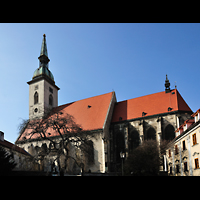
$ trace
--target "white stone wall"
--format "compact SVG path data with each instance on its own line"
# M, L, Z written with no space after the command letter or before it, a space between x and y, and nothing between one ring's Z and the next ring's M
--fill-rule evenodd
M179 138L167 148L166 153L167 162L168 166L168 173L170 174L170 167L172 167L172 174L170 175L176 176L200 176L200 144L199 146L200 140L200 125L198 125ZM196 133L196 136L197 144L193 145L193 134ZM198 158L199 166L199 168L195 169L195 159ZM187 171L184 171L184 163L187 162ZM176 155L175 149L175 145L177 145L178 149L178 153ZM185 141L185 150L183 150L183 141ZM179 167L179 172L178 174L176 168L177 164ZM169 149L171 152L171 156L169 156Z
M94 153L94 163L89 165L87 163L83 163L85 164L85 172L89 172L88 171L90 168L91 172L95 172L104 173L105 171L105 158L104 147L103 134L102 132L100 133L94 133L95 137L92 137L90 138L93 143ZM36 146L41 147L43 143L46 143L47 147L49 148L50 141L48 140L40 140L29 142L22 144L18 144L19 147L23 148L32 155L35 156L36 154L35 148ZM69 155L75 158L76 158L75 151L75 149L72 144L70 147ZM68 163L68 167L69 171L72 171L74 163L73 159L69 159ZM49 168L49 166L44 166L44 170L45 169ZM85 159L85 161L83 156L83 161L87 162L87 159ZM60 139L58 138L55 140L59 141ZM44 165L46 162L48 165L48 161L45 161Z

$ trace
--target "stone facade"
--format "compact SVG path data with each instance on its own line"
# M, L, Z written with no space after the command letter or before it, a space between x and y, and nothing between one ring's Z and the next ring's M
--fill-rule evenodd
M178 127L180 120L191 118L191 112L178 112L174 113L159 115L149 117L144 117L139 119L122 122L114 123L111 124L111 130L113 137L114 144L111 148L111 152L113 153L112 158L112 169L114 172L121 163L120 154L121 151L126 153L126 157L128 157L128 154L135 148L141 144L145 140L154 139L152 140L157 140L160 145L161 140L171 140L175 138L175 134L174 132Z
M84 163L84 171L88 172L89 171L99 173L104 173L109 171L110 165L110 137L111 139L110 132L110 125L112 118L113 109L116 102L116 97L114 92L108 94L111 98L110 102L109 102L102 129L96 130L92 130L91 133L94 137L88 138L92 142L93 148L93 153L92 151L93 157L92 162L79 148L75 148L72 142L68 147L69 151L68 155L72 157L73 159L68 159L66 172L75 173L80 173L81 168L76 164L74 160L75 158L79 163ZM48 156L45 157L45 159L39 158L40 170L45 171L51 171L52 169L51 167L53 163L57 156L54 150L51 149L51 142L48 140L44 140L40 138L36 138L38 139L34 139L22 141L16 140L17 145L23 148L35 157L41 152L45 149L48 151ZM58 161L55 161L55 166L58 171L59 165L64 162L65 157L61 156L58 164ZM50 138L60 144L61 139L59 135L55 137ZM96 97L97 99L103 97ZM84 100L88 102L88 99ZM20 135L18 139L22 136Z

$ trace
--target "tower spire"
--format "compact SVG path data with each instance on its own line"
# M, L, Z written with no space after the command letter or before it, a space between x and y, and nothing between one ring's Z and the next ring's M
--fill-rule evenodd
M168 79L167 74L166 74L165 87L165 93L169 93L171 91L170 88L170 83Z
M47 47L46 40L46 36L47 35L43 34L42 46L41 47L40 56L38 58L40 62L40 67L43 66L44 66L48 68L48 62L51 60L48 58Z
M40 57L42 55L46 55L48 57L47 49L46 40L46 36L47 35L43 34L43 39L41 48Z

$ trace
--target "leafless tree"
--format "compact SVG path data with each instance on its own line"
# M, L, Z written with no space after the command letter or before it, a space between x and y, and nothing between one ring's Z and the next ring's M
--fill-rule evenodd
M82 130L81 126L75 123L74 117L72 115L65 113L65 114L61 111L57 109L52 109L54 110L49 110L45 112L45 116L41 119L27 120L23 120L21 124L19 125L19 129L22 134L23 138L22 137L22 142L24 141L28 142L36 138L40 140L46 140L50 141L51 147L47 148L47 146L43 146L39 152L35 156L35 160L43 160L49 156L53 151L56 156L53 163L57 160L58 166L60 171L65 171L67 167L67 163L68 159L72 159L83 171L84 165L80 157L72 157L69 153L70 149L70 145L79 150L83 154L90 160L95 159L91 157L94 153L90 153L93 151L93 144L91 141L92 138L95 138L95 135L90 132L92 131L86 131ZM64 166L61 166L60 157L64 158Z

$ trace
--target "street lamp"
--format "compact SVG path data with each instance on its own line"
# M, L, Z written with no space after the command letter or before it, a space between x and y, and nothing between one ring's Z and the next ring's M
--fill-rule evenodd
M121 160L122 158L122 177L123 175L123 160L125 157L125 152L124 154L121 150L120 155Z

